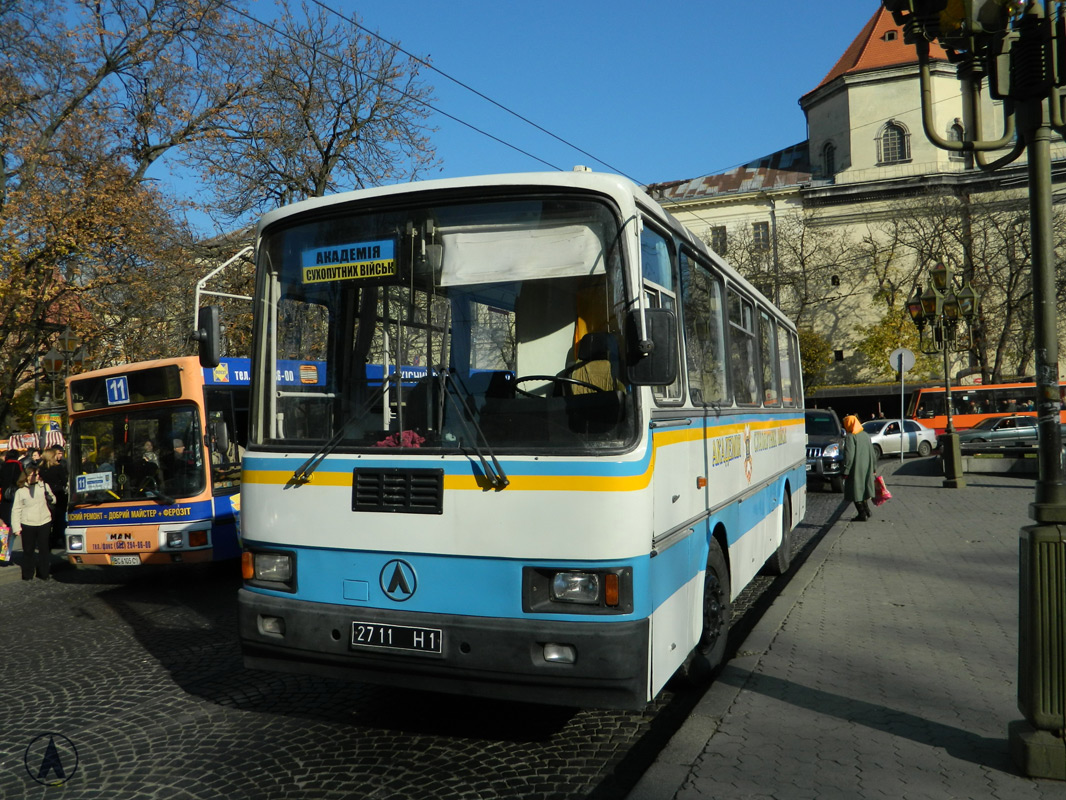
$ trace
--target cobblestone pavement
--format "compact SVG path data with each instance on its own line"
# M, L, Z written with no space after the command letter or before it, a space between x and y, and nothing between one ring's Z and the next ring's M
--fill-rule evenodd
M0 619L4 648L0 701L0 798L64 797L115 800L154 798L267 798L617 798L625 794L699 700L699 694L668 691L643 713L559 709L405 691L244 669L237 641L235 567L142 573L124 568L77 570L58 564L52 581L21 582L16 567L0 568ZM760 578L739 600L734 642L739 641L788 578ZM812 494L811 512L795 539L796 552L806 551L823 528L816 516L828 517L839 507L839 495ZM44 779L68 778L62 788L48 787L33 780L47 764Z
M1028 779L1010 761L1007 724L1022 717L1017 708L1018 609L1018 542L1035 489L1032 479L968 474L965 489L942 489L940 476L911 463L889 467L888 481L894 497L866 523L851 522L851 511L829 531L744 642L740 650L630 794L628 800L694 800L708 796L725 800L831 800L835 798L976 798L1066 798L1063 782Z

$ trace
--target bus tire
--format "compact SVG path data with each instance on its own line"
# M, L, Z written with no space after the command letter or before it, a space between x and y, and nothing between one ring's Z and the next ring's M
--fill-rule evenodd
M782 506L781 540L778 548L766 563L766 573L774 575L782 575L787 572L791 563L792 548L791 533L791 505L789 497L786 493Z
M712 538L710 544L704 586L702 606L703 614L702 631L696 646L678 671L679 676L690 686L700 686L708 684L724 661L731 621L730 579L724 555L718 541Z

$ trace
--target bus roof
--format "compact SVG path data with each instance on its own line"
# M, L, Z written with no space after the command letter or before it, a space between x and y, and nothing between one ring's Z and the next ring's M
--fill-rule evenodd
M362 189L306 199L268 212L261 217L256 230L257 244L265 228L283 219L348 203L360 203L376 199L425 192L460 192L466 189L504 188L527 189L558 187L595 192L615 199L624 214L639 208L655 217L688 245L714 262L733 282L742 286L746 292L768 307L777 308L774 303L665 209L640 186L628 178L614 174L576 169L571 171L511 173L428 180ZM792 322L782 312L779 319L787 321L789 327L795 328Z

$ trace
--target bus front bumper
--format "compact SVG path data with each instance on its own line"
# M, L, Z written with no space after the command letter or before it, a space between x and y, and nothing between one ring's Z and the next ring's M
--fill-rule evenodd
M648 672L649 620L617 622L490 618L397 611L309 602L241 589L238 595L240 633L245 667L305 674L417 689L566 706L641 709L650 701ZM440 632L439 652L354 644L352 640L367 630L400 634ZM573 655L572 664L557 660L560 654Z

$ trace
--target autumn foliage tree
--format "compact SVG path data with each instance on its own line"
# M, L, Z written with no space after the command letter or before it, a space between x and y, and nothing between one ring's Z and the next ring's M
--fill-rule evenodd
M38 360L67 326L81 338L89 367L192 352L187 340L195 281L239 248L226 236L199 244L182 213L192 207L222 209L226 220L302 197L409 176L433 159L420 124L425 115L425 92L386 47L361 62L374 48L372 40L346 38L316 13L305 23L282 8L280 27L265 31L234 2L223 0L0 0L0 420L6 419L14 395L39 379ZM206 185L189 200L168 196L149 172L165 156L186 158L200 169ZM230 279L236 288L250 289L250 270ZM342 133L356 117L363 121L356 129ZM375 94L370 87L381 84L389 89ZM389 106L386 97L403 98Z

